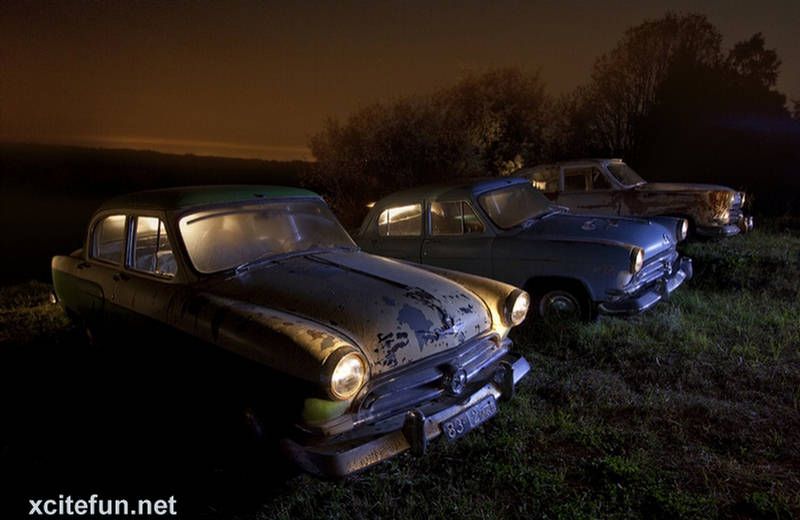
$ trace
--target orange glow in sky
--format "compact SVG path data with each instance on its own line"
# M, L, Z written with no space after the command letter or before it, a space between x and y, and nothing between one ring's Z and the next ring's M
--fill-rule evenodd
M428 93L452 84L464 75L500 67L517 67L530 72L539 71L551 94L560 94L588 81L595 58L613 47L626 28L663 16L667 10L702 12L721 31L724 49L761 31L769 48L776 48L784 66L777 87L791 99L800 99L800 47L797 43L797 29L800 25L800 3L796 0L766 0L756 3L678 0L525 2L516 0L441 2L408 0L389 2L268 2L249 0L218 2L175 0L169 2L5 0L0 5L0 140L154 149L158 151L278 159L309 159L308 138L320 130L326 117L342 118L366 105L403 96Z

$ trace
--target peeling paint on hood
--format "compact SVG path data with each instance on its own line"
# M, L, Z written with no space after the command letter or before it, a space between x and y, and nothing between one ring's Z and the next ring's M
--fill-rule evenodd
M296 257L266 264L209 288L209 293L263 307L288 312L323 324L355 340L369 360L374 375L457 346L491 328L491 318L485 304L475 295L460 285L436 274L389 259L358 252L331 252Z

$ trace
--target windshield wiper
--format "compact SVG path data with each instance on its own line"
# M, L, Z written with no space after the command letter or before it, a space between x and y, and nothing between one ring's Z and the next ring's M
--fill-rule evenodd
M276 262L297 256L301 256L328 251L353 250L359 250L358 246L354 245L345 245L341 246L334 246L301 250L293 251L281 254L275 254L272 252L268 252L254 259L245 262L234 268L236 274L246 271L255 265L266 262Z
M525 220L521 224L522 228L526 229L533 225L537 220L544 219L553 215L569 211L569 207L557 205L552 205L548 207L548 208Z
M273 261L277 260L277 256L274 256L274 253L268 252L253 259L245 262L236 266L234 270L237 275L242 272L249 270L253 266L260 263L268 260Z
M542 218L551 216L552 215L570 211L570 208L568 206L558 205L552 204L548 209L546 213L542 217Z

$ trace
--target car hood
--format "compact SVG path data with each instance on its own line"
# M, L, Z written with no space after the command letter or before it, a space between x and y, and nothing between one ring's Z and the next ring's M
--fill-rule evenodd
M217 284L208 290L213 295L240 301L256 306L287 312L316 322L338 331L357 344L368 359L375 374L453 348L491 328L491 316L484 302L463 286L426 270L389 259L360 252L327 252L294 257L263 265Z
M732 188L724 186L708 184L688 183L665 183L657 182L655 183L647 183L637 186L636 189L642 191L733 191Z
M639 246L645 250L645 260L675 247L674 237L671 231L662 225L644 218L620 217L613 217L585 214L562 213L548 216L537 220L528 228L520 233L520 237L530 239L583 242L605 244L612 243Z

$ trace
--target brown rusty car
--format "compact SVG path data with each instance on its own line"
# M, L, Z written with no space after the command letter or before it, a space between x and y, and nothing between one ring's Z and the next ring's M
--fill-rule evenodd
M524 357L511 353L508 332L525 318L530 297L525 292L505 283L447 270L417 266L361 252L318 195L303 189L268 186L217 186L158 190L119 197L104 203L91 219L82 250L52 258L52 275L57 298L70 314L96 337L104 332L114 346L129 336L145 335L136 345L137 357L143 346L158 341L160 354L181 348L180 373L197 372L200 352L211 350L248 366L223 379L221 363L198 375L212 397L244 384L248 419L256 432L281 431L280 441L289 457L307 471L331 475L349 474L408 449L423 454L429 441L440 436L454 441L496 413L498 401L512 397L516 383L530 370ZM144 372L141 385L147 388L149 375Z
M641 216L670 216L686 218L689 222L691 234L710 236L728 236L751 230L753 226L753 218L744 214L745 193L724 186L689 183L651 183L646 181L620 159L581 159L541 165L516 171L513 175L527 179L556 203L566 206L572 211L586 213Z

